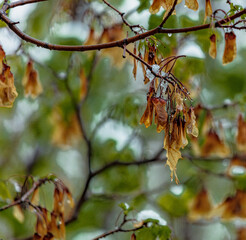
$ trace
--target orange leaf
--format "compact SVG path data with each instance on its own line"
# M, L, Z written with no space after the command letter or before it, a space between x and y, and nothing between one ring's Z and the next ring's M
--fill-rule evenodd
M235 59L237 53L236 40L236 35L232 32L228 32L230 33L225 33L225 47L222 62L225 65L231 62Z
M210 42L209 55L214 59L216 58L217 54L216 39L216 35L214 34L213 33L210 37Z
M237 230L237 240L245 240L246 238L246 228L241 228Z

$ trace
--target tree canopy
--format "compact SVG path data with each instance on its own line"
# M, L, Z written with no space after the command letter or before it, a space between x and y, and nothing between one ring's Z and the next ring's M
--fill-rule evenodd
M246 20L245 1L175 0L20 0L12 1L0 1L0 150L0 239L45 240L51 239L94 240L103 239L158 240L233 239L242 240L246 238L246 119L245 70L246 48L245 40Z

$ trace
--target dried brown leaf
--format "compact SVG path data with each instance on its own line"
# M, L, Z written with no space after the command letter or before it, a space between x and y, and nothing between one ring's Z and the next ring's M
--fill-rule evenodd
M204 23L206 21L207 17L208 17L212 16L213 12L210 0L206 0L205 5L205 14Z
M225 33L225 47L222 62L225 65L231 62L235 59L237 53L236 40L236 35L232 32L228 32L230 33Z
M143 115L140 120L140 124L145 124L146 129L147 128L152 124L153 116L153 104L151 99L155 91L154 88L150 88L150 91L148 96L147 97L147 104L146 109Z
M214 34L213 33L210 37L210 42L209 55L214 59L216 58L217 54L216 39L216 35Z
M32 61L29 61L26 68L25 74L22 81L22 84L24 88L25 95L26 97L31 96L33 99L40 95L43 91L42 85L41 84L39 78L38 72L34 69Z
M246 120L245 122L241 113L238 118L238 123L237 134L236 141L237 145L236 145L238 150L242 152L246 153Z

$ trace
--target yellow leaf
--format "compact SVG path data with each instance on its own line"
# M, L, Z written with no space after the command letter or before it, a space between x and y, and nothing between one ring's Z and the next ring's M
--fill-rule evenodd
M213 33L210 37L210 42L209 55L214 59L216 58L217 54L216 39L216 35L214 34Z
M22 210L20 206L21 205L15 205L13 208L13 215L19 222L23 223L24 221L24 215Z

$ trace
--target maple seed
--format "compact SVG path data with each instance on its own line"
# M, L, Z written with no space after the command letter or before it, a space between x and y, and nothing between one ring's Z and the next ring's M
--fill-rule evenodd
M208 17L212 16L213 12L210 0L206 0L205 10L205 14L204 23L206 22L207 17Z
M12 107L16 97L18 96L14 83L14 79L13 75L10 70L10 68L5 62L4 64L5 53L0 44L0 107Z
M217 54L216 39L216 35L214 34L213 33L210 37L210 42L209 55L214 59L216 58Z
M237 53L236 40L236 35L232 32L228 32L230 33L225 33L225 47L223 56L223 60L222 61L223 65L225 65L231 62L235 59Z
M34 69L33 64L34 63L30 60L27 64L27 65L24 77L23 76L22 84L24 88L25 92L25 97L31 96L33 99L40 95L43 91L42 85L41 84L39 78L38 72Z

